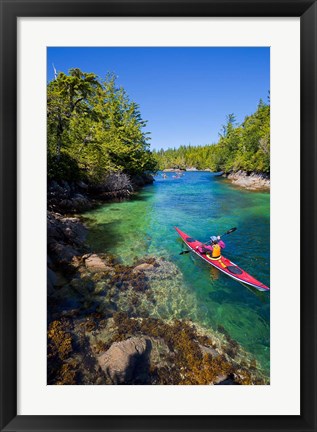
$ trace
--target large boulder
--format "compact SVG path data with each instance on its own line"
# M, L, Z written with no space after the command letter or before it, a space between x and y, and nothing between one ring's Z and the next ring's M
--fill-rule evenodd
M100 272L111 271L112 269L111 267L107 266L101 258L96 254L93 254L86 258L85 263L86 268L91 272Z
M113 343L109 349L98 358L98 362L101 368L111 380L113 384L129 384L133 378L136 368L143 363L147 347L150 342L143 337L133 337L124 341Z

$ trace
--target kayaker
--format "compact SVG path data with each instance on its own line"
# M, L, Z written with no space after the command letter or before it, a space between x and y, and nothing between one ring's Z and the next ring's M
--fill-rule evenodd
M211 256L208 256L212 259L220 259L221 257L221 249L224 249L225 247L225 243L222 241L220 236L212 236L211 239L211 244L212 252Z
M196 249L201 253L206 254L209 258L217 260L221 258L221 249L225 248L225 243L222 241L220 236L212 236L210 237L211 241L211 245L205 245L197 246Z

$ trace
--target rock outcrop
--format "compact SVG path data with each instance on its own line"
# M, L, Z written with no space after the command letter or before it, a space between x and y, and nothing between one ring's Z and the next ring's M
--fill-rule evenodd
M133 379L137 366L141 366L144 361L144 357L149 341L142 337L133 337L124 341L113 343L109 349L98 358L98 362L101 368L111 380L113 384L128 384Z
M78 267L78 257L81 256L84 250L84 241L86 237L87 231L78 218L70 218L64 217L59 214L48 212L47 219L47 235L48 257L48 262L49 266L53 271L55 266L68 270L74 269Z
M53 180L49 182L47 190L48 206L48 210L65 214L85 212L101 203L117 199L122 199L129 198L132 193L139 188L149 184L153 183L154 179L152 175L148 173L144 173L141 175L129 176L126 174L117 172L115 173L109 173L102 183L98 184L87 184L82 181L72 182L68 182L64 180L58 181Z
M230 173L224 176L234 184L245 188L251 190L258 190L262 189L265 190L270 189L270 178L268 174L260 173L253 173L249 174L243 171L237 171L239 172Z
M96 254L92 254L85 259L85 264L86 268L90 270L92 272L100 272L111 271L112 269L111 267L107 266L103 260Z

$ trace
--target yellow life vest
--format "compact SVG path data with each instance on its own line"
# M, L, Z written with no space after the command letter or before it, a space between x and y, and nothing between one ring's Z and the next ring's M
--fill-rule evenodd
M221 253L221 249L219 244L214 244L213 247L212 254L212 258L216 258L220 257Z

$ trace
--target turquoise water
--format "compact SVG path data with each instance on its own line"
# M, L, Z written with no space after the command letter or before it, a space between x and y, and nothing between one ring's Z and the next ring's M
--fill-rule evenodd
M192 237L202 241L207 241L210 235L222 234L232 227L238 227L237 231L223 238L226 244L225 255L261 282L269 286L270 262L270 195L266 192L251 192L237 188L212 173L204 172L187 172L179 179L173 178L171 172L165 180L159 173L154 184L146 187L131 200L118 203L107 204L84 215L89 218L90 232L88 242L98 252L110 252L126 264L132 264L135 259L147 255L163 257L174 262L182 276L181 280L162 281L157 288L158 303L151 315L166 318L189 318L205 328L224 328L228 334L254 356L260 368L269 376L270 338L269 318L270 314L270 294L247 288L211 267L192 254L179 255L184 246L173 227L177 226Z

